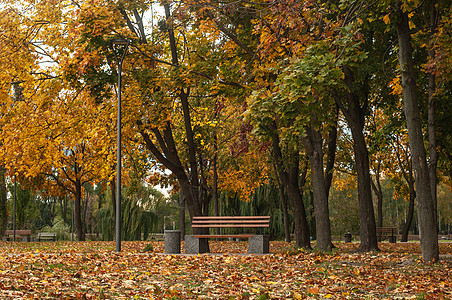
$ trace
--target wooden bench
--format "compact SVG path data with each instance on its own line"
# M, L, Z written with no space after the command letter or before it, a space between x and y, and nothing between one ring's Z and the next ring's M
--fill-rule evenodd
M149 234L147 239L153 241L163 241L164 239L164 234L162 233L151 233Z
M37 234L38 241L56 241L56 233L45 232L41 232Z
M377 235L377 239L378 241L382 241L385 237L388 237L389 242L392 243L396 243L396 240L397 228L393 227L377 227L376 230Z
M15 239L16 241L20 240L25 241L31 241L31 230L15 230ZM5 235L3 238L4 241L12 241L14 238L14 230L7 230L5 231Z
M202 216L198 217L193 217L192 224L193 231L198 233L185 236L185 253L204 253L208 251L208 238L231 238L248 239L249 253L258 254L269 253L269 235L262 235L262 230L269 227L270 216L223 216L219 217L213 216ZM200 233L206 229L213 229L216 228L236 228L259 229L259 234L250 232L246 233L230 233L214 234Z

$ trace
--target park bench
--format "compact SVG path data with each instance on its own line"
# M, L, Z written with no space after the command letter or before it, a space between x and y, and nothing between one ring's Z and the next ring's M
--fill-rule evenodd
M213 216L201 216L197 217L193 217L192 221L193 235L187 235L185 238L185 253L205 253L208 249L208 238L225 238L248 239L249 253L254 254L260 254L269 253L269 235L262 235L262 228L269 228L270 216L223 216L219 217ZM251 232L245 233L231 233L213 234L203 233L215 228L236 228L259 229L259 235Z
M56 241L56 233L45 232L41 232L37 234L38 241Z
M393 227L377 227L376 230L377 236L377 240L380 241L387 237L390 243L396 243L396 240L397 228Z
M15 230L15 237L16 241L22 240L27 242L31 241L31 230ZM12 241L14 238L14 230L7 230L5 231L5 235L3 238L4 241Z
M151 233L149 234L147 239L149 240L156 241L163 241L164 239L164 234L162 233Z

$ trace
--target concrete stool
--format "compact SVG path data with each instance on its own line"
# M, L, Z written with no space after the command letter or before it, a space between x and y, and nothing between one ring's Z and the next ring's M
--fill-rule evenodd
M248 241L249 249L249 254L268 254L269 252L269 235L257 235L250 237Z
M181 241L180 243L181 237L181 231L179 230L166 230L164 231L165 249L165 254L177 254L181 253Z
M208 252L209 247L208 244L208 239L206 238L197 238L192 235L186 235L185 238L185 253L192 254L204 253Z

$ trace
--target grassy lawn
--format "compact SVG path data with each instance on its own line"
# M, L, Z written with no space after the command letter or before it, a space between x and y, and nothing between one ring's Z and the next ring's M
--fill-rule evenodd
M271 242L269 255L243 255L247 250L247 242L210 242L211 251L217 255L162 255L164 242L122 242L122 253L115 253L115 242L60 242L22 243L0 242L0 299L199 299L393 299L452 299L452 243L440 243L441 262L431 265L424 265L420 258L420 245L416 243L380 243L381 253L355 253L358 243L336 243L337 248L332 253L324 254L296 249L293 243ZM143 250L151 248L152 252Z

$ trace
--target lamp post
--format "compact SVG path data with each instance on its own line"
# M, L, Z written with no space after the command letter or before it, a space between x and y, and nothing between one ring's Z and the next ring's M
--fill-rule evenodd
M14 189L13 206L13 241L17 240L16 239L16 176L14 173Z
M116 249L117 253L121 251L121 84L122 64L128 48L130 41L125 39L115 39L111 41L114 54L116 59L118 76L118 84L117 123L117 164L116 187L116 208L115 227ZM123 49L122 53L123 54L119 53L121 48Z

